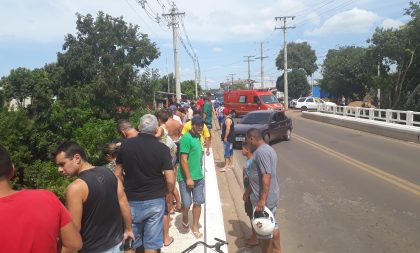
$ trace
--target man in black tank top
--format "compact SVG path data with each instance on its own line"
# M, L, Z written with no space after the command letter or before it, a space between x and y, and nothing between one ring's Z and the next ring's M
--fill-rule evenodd
M233 154L234 132L234 122L230 115L230 113L229 109L225 108L223 110L223 114L225 115L225 119L223 124L222 126L222 130L221 139L224 145L224 150L225 166L219 170L221 171L219 172L224 172L233 168L234 167L233 162L233 158L232 160Z
M53 155L58 166L58 171L68 178L79 177L67 187L66 193L67 207L72 215L74 224L81 234L83 242L83 247L79 252L99 253L114 250L113 252L122 252L122 244L124 240L130 237L134 240L134 237L131 226L131 214L130 209L122 184L112 172L104 167L97 167L93 166L87 162L86 155L83 149L78 143L68 141L59 145Z

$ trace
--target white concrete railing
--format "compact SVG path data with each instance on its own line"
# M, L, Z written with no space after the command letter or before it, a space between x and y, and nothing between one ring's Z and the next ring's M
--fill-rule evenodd
M420 127L420 112L409 111L405 111L386 109L365 108L359 107L339 106L319 105L317 111L319 112L332 114L352 117L373 120L384 122L397 124Z
M220 198L215 165L214 162L213 149L210 149L210 155L208 156L204 155L204 162L205 184L205 201L206 201L204 213L205 241L208 244L212 245L218 242L214 240L215 237L220 239L226 241L226 232L225 234L223 215ZM228 252L228 248L226 244L221 248L224 252ZM205 247L204 252L213 252Z

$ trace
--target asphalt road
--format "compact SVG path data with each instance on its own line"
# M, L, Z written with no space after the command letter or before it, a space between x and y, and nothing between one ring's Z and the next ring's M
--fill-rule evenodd
M291 140L271 144L279 156L278 174L281 193L278 217L280 224L283 253L305 252L334 253L375 252L382 253L389 252L420 253L420 145L399 141L301 118L299 112L288 112L288 116L292 117L294 128ZM245 164L240 150L235 150L235 157L237 164Z

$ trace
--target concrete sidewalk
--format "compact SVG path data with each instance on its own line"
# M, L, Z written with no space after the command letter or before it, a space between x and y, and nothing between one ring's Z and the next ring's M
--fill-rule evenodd
M219 239L226 241L222 210L220 203L219 190L217 184L216 172L213 154L213 149L210 149L210 156L204 156L203 167L205 178L205 194L206 204L202 205L202 210L199 223L200 223L200 231L203 235L203 237L196 239L192 232L184 229L182 225L182 213L176 213L171 216L171 225L169 233L174 239L173 243L167 247L162 247L161 252L168 253L180 253L199 240L213 246L216 242L213 238L217 237ZM206 249L203 245L200 244L193 250L189 252L196 252L194 253L212 251ZM190 210L189 215L189 224L192 225L192 213ZM227 246L221 248L224 252L228 252Z
M250 221L244 210L244 203L242 199L243 193L242 165L239 164L234 160L235 167L231 170L224 172L219 172L218 169L224 166L224 157L223 146L220 135L221 135L221 131L213 127L212 134L212 145L216 167L217 178L220 194L220 200L222 207L225 228L229 251L232 253L238 252L245 253L249 252L252 253L261 253L261 249L257 246L250 248L247 247L245 242L251 235L251 226Z
M229 243L228 247L222 249L224 252L259 253L261 252L258 246L251 248L246 248L245 240L251 236L251 228L249 219L244 210L244 204L242 198L243 193L242 170L242 166L235 163L235 168L226 172L219 172L219 168L224 166L223 146L220 137L221 132L218 128L214 127L211 131L212 137L212 148L211 155L205 158L206 180L206 204L203 206L200 218L201 232L205 235L200 240L204 241L210 244L214 244L213 238L216 237L225 240ZM170 236L174 237L174 242L170 245L161 249L162 253L179 253L186 249L191 245L198 241L194 236L191 231L187 232L182 228L182 213L175 213L171 218ZM205 246L199 245L192 252L213 252L210 248L206 251ZM220 228L217 223L221 218L224 228ZM190 225L192 222L192 214L190 210ZM219 210L216 205L222 205Z

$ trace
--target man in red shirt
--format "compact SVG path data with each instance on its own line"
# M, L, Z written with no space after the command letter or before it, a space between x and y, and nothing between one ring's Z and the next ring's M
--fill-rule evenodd
M26 190L16 191L11 187L10 180L14 175L15 169L11 161L10 156L5 148L0 145L0 225L1 223L0 236L1 240L0 247L0 252L39 253L52 252L58 252L57 242L59 238L62 245L66 247L71 252L75 252L82 247L82 240L72 221L70 214L58 199L53 193L45 190Z

